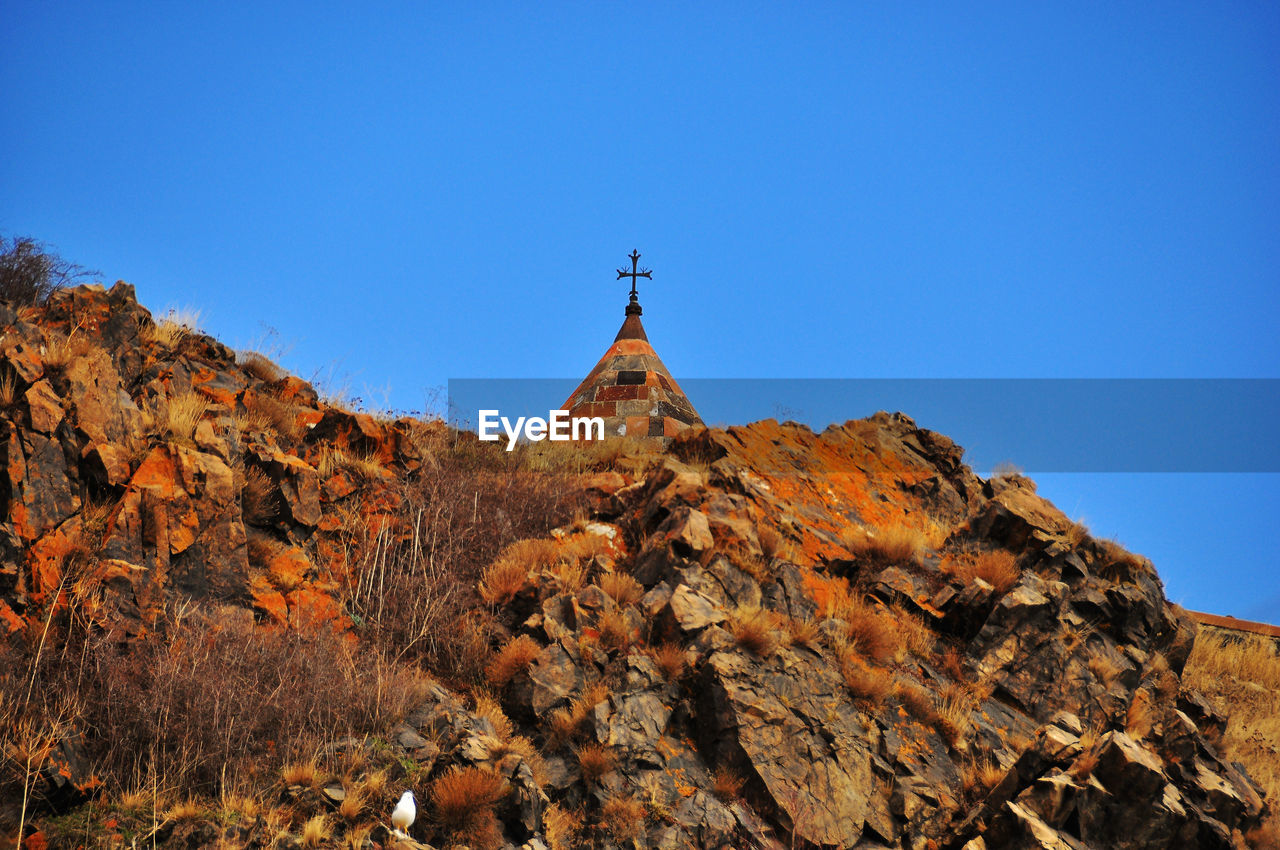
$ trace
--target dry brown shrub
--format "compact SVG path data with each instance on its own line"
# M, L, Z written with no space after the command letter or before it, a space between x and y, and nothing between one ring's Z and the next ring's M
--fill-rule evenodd
M939 666L942 671L955 681L961 681L967 678L964 666L964 655L955 646L947 648L943 653Z
M388 473L375 449L361 452L351 451L329 445L321 446L314 465L320 477L327 479L340 472L346 472L359 481L376 481L381 479Z
M484 692L478 692L475 697L475 714L489 721L494 729L494 735L501 740L510 739L513 733L513 725L497 701L490 695Z
M894 658L903 650L903 637L893 617L858 598L852 598L834 615L845 622L843 631L847 641L865 656L882 663Z
M543 823L544 833L550 850L571 850L576 844L578 834L582 826L581 816L562 808L557 803L552 803L547 806L543 816Z
M135 787L150 776L176 794L218 795L224 789L235 790L247 777L271 774L315 749L315 741L378 732L403 716L423 693L418 674L410 668L397 666L369 648L347 642L327 626L281 630L258 626L247 620L226 620L218 611L188 606L157 622L155 631L126 644L106 640L81 643L74 667L42 669L32 679L50 694L76 693L83 703L82 726L94 732L83 741L94 771L111 787Z
M624 611L620 609L615 608L601 612L597 623L600 644L605 650L624 652L631 646L635 636Z
M782 543L782 536L774 527L760 524L757 528L757 536L763 557L768 561L778 556Z
M332 831L328 822L327 814L320 813L312 817L305 823L302 834L302 847L307 848L320 847L332 839Z
M165 810L162 817L165 822L179 822L195 820L204 813L204 808L198 800L189 798Z
M608 697L608 687L602 682L597 682L586 688L580 696L572 700L568 707L559 709L552 713L550 720L551 733L550 737L553 744L558 745L587 734L592 730L594 722L592 715L595 706Z
M1106 687L1110 688L1121 674L1124 669L1115 662L1109 654L1100 653L1090 656L1087 666L1090 672Z
M345 790L345 795L339 806L338 811L339 816L348 821L355 820L364 812L369 802L365 795L365 789L358 784Z
M971 800L995 787L1004 776L1005 772L990 756L969 759L965 762L961 773L962 789Z
M1095 573L1106 580L1119 583L1133 581L1138 575L1150 575L1152 570L1146 559L1139 555L1128 551L1115 541L1109 540L1098 540L1100 556L1094 566Z
M993 586L998 594L1006 592L1016 584L1020 576L1014 556L1006 551L999 550L977 553L948 554L941 562L940 569L945 573L951 575L965 583L972 582L975 578L980 578Z
M846 685L854 696L880 702L893 690L893 675L886 669L871 667L853 653L846 653L840 659L841 671Z
M644 595L643 587L631 576L620 572L609 572L603 574L598 581L600 588L620 606L632 605L639 601Z
M755 607L739 607L732 612L729 619L729 630L733 635L738 646L761 658L772 654L778 648L779 640L777 633L778 619L773 612Z
M562 593L577 593L585 586L588 573L588 569L585 563L576 560L571 562L567 561L562 561L552 566L549 570L550 575L554 582L558 591Z
M500 559L485 569L478 590L482 599L492 605L504 605L514 599L528 585L529 573L528 567L514 560L508 559Z
M261 352L250 350L236 352L236 360L242 371L259 381L270 383L277 381L284 377L287 373Z
M665 642L649 649L649 652L666 681L671 682L676 681L683 672L685 665L685 650L680 644L672 642Z
M245 523L258 526L270 525L280 514L280 500L279 491L275 484L261 468L247 464L244 469L244 479L241 491L242 518Z
M489 614L481 608L477 587L485 567L493 563L514 540L539 539L562 522L579 504L580 493L567 478L551 473L530 473L499 447L441 429L420 437L423 452L431 457L408 481L386 481L398 509L388 522L360 522L343 529L342 541L351 574L360 578L346 599L347 608L364 622L363 637L392 652L411 657L446 680L467 686L484 682L493 630ZM371 493L375 505L385 505L385 498ZM553 540L533 545L555 549Z
M465 840L473 846L490 848L500 846L501 834L495 813L495 806L507 792L508 786L503 777L492 771L472 766L455 766L432 782L429 793L438 821L446 833L456 838Z
M161 418L158 424L160 430L175 442L186 444L191 442L197 425L208 410L209 404L206 398L197 393L187 392L170 397L161 411Z
M574 753L577 759L583 778L589 782L594 782L615 769L617 765L617 758L613 751L601 744L592 742L574 748Z
M294 405L263 393L253 393L249 408L252 411L265 418L269 428L285 445L294 445L303 435L303 428L298 419L298 410Z
M281 777L285 786L319 787L322 777L316 759L312 758L306 761L293 762L285 765L281 769Z
M816 651L820 649L822 633L818 623L814 620L807 617L802 618L788 617L782 620L782 627L786 633L788 642L793 645L805 646Z
M1157 718L1156 711L1152 701L1150 691L1145 688L1140 688L1135 691L1134 696L1126 712L1126 733L1136 740L1142 740L1150 734Z
M520 635L507 641L497 653L487 669L486 673L489 683L499 687L506 685L515 675L524 670L535 660L541 651L541 646L529 635Z
M893 689L893 693L899 700L909 713L922 723L933 728L950 744L954 745L962 735L963 729L955 725L952 720L940 711L931 694L922 686L910 680L899 680Z
M602 804L599 815L601 829L615 841L631 841L639 837L643 829L644 819L644 805L630 796L612 796Z
M922 531L903 525L895 525L877 529L868 529L853 525L841 534L841 543L854 559L875 564L894 565L919 565L922 561L924 552L928 544L926 536Z
M728 765L721 765L714 770L712 778L712 792L723 801L728 802L735 800L739 797L745 782L741 774Z

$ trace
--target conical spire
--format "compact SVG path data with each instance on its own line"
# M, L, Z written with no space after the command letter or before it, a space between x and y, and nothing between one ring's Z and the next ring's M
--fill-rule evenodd
M648 270L638 271L639 253L632 251L632 271L619 270L619 277L632 277L632 290L623 323L612 345L561 408L569 410L572 417L601 417L605 420L605 436L631 436L667 440L689 426L702 424L700 417L650 344L641 320L642 311L635 288L636 277L651 277Z

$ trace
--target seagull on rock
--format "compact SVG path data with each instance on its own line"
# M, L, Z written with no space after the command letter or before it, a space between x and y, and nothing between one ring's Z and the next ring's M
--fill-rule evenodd
M406 831L415 820L416 814L415 798L412 791L405 791L391 814L391 822L397 833L408 838Z

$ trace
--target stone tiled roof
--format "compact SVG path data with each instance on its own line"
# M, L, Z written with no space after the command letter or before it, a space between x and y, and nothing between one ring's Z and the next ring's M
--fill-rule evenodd
M639 304L628 305L626 318L613 343L593 369L562 406L570 411L571 416L601 417L605 420L605 436L626 436L655 438L665 441L689 426L702 424L700 417L650 344L640 319Z

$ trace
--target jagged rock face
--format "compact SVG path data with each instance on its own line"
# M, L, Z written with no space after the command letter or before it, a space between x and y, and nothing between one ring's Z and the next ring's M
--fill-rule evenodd
M596 520L554 532L564 563L542 569L494 615L502 631L534 641L538 653L498 693L519 745L443 684L392 734L395 753L427 777L461 765L497 771L508 783L497 814L505 841L530 848L559 846L547 822L552 805L601 820L577 837L585 847L1152 848L1239 847L1266 809L1256 785L1217 751L1223 720L1178 680L1195 634L1190 618L1169 604L1150 565L1084 533L1020 479L982 481L961 463L961 448L899 415L881 414L822 432L772 422L682 434L651 466L637 474L601 473L582 480ZM222 345L199 335L165 343L127 285L60 292L42 310L0 311L0 637L14 638L63 601L72 582L84 614L100 628L125 636L144 633L171 598L190 596L240 608L265 623L350 625L336 600L345 584L359 581L336 539L345 512L395 513L393 492L323 458L336 449L376 459L385 481L409 477L430 461L415 421L387 422L326 406L297 378L253 376ZM608 824L600 813L627 799L640 804L639 822ZM162 427L192 395L203 405L191 428ZM594 744L612 755L591 770L584 754ZM436 840L426 817L413 826L414 839ZM80 769L69 751L64 761L75 785Z
M521 686L506 691L508 709L538 735L536 720L570 704L590 681L608 681L612 690L592 710L589 738L616 748L621 764L600 786L567 780L564 794L642 796L660 816L639 844L644 846L995 847L1238 847L1264 810L1258 789L1238 767L1223 760L1209 740L1218 722L1194 694L1181 694L1177 676L1194 636L1189 618L1166 602L1156 574L1139 560L1091 539L1021 481L981 482L959 463L960 449L900 416L878 416L821 433L766 422L676 441L674 458L611 497L603 513L632 532L633 552L609 568L632 571L648 591L637 606L649 625L649 643L673 639L683 648L689 671L673 683L654 677L641 648L602 650L581 612L594 585L570 595L543 588L552 604L510 612L513 627L546 643ZM824 637L844 633L846 625L828 616L833 581L888 617L910 612L926 636L881 662ZM928 522L947 532L923 557L892 563L847 550L841 531L856 523L877 527ZM972 547L1012 552L1019 570L1011 587L999 589L980 578L964 580L944 568L948 556ZM822 637L787 641L780 626L764 650L744 638L736 621L759 606L780 622L810 619ZM744 782L740 796L723 802L710 793L717 768L735 770ZM896 683L871 693L844 674L849 664ZM768 559L760 548L765 528L783 530Z
M334 449L376 458L389 478L419 467L422 457L407 421L388 423L322 405L310 385L291 376L254 376L239 365L230 349L198 333L159 334L150 313L137 304L132 286L120 282L112 288L84 287L56 292L45 306L16 312L0 303L0 403L0 638L39 620L50 600L75 585L79 597L92 600L94 622L125 634L145 633L168 601L182 596L254 608L257 616L283 623L318 618L345 624L333 597L339 586L328 576L335 507L367 485L339 467L321 481L319 458ZM262 472L270 504L266 515L245 515L245 478ZM270 557L250 557L248 539L255 525L277 551ZM173 431L183 403L199 407L183 433Z

